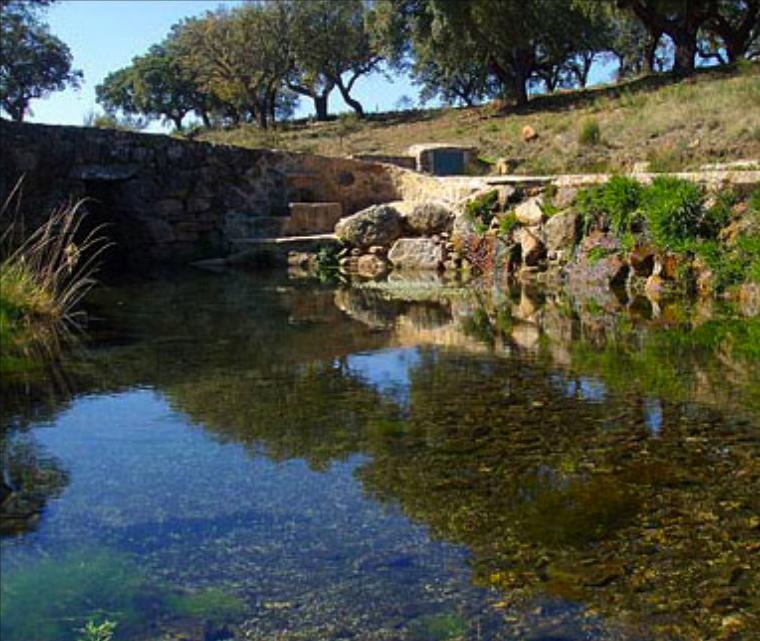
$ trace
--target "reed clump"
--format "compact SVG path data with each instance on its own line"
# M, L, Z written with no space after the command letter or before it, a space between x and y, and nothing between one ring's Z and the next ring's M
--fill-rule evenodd
M5 229L0 237L0 341L3 345L2 370L23 368L28 363L30 354L44 345L55 343L59 334L81 326L84 316L79 305L84 297L96 283L95 277L102 254L110 245L103 233L103 225L85 231L82 226L85 219L84 200L54 209L44 223L27 235L23 219L19 215L20 181L4 203L0 211L0 219Z

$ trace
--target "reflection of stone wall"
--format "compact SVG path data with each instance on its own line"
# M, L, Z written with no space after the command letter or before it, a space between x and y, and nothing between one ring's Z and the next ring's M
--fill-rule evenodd
M132 266L152 261L181 261L226 250L230 234L241 225L226 223L242 219L287 215L289 202L338 202L346 215L370 205L399 199L396 182L386 166L349 159L329 158L259 149L247 149L180 140L166 136L76 127L50 126L0 121L4 152L0 174L0 193L7 194L23 175L23 207L31 223L40 221L54 205L87 196L97 200L88 205L100 222L110 223L110 233Z

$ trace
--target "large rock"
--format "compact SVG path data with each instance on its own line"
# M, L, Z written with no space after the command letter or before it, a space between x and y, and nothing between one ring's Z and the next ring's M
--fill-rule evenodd
M377 278L385 275L388 271L388 267L387 263L382 257L375 254L366 254L359 257L356 264L356 273L360 276L371 278Z
M522 260L522 265L531 267L538 264L545 254L545 247L541 239L540 227L536 226L534 227L521 227L515 233L515 240L520 244Z
M542 222L544 215L541 207L542 203L542 196L536 196L520 204L515 210L516 219L522 224L531 226L540 224Z
M399 269L420 270L438 270L443 264L443 246L428 238L400 238L393 246L388 254L388 258L394 266Z
M406 215L405 219L409 230L413 233L425 236L450 231L453 223L454 216L452 211L443 204L435 202L427 202L415 205L411 212Z
M402 235L402 217L396 208L388 205L373 206L340 220L335 228L336 236L342 241L356 247L365 248L375 245L389 245Z
M544 232L547 249L551 251L558 250L575 245L579 236L580 224L580 218L577 213L570 211L566 211L557 214L550 218L544 226Z

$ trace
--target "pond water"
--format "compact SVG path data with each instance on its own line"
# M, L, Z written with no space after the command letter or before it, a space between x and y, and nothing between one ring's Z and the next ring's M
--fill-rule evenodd
M382 287L336 287L261 275L192 273L149 283L100 289L92 302L90 338L37 376L3 380L2 439L3 481L1 635L3 641L74 641L86 620L117 622L115 640L527 639L548 641L592 639L759 639L760 616L760 320L712 305L659 305L611 300L580 301L536 289L468 290L401 282Z

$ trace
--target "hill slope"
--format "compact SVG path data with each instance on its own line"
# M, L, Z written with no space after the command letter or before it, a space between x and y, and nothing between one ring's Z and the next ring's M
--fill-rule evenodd
M635 162L650 161L655 172L693 169L710 162L760 158L760 64L746 64L739 72L705 71L688 80L676 83L667 76L649 77L622 84L536 97L521 113L494 104L468 109L451 109L375 114L362 121L346 115L326 123L287 123L274 132L262 132L252 126L223 131L207 131L200 134L200 139L252 147L272 147L330 155L369 153L400 154L411 144L423 142L445 142L477 146L484 159L504 157L516 160L516 173L541 173L616 171L629 170ZM538 132L538 138L527 143L520 132L528 124ZM596 125L600 137L592 135Z

